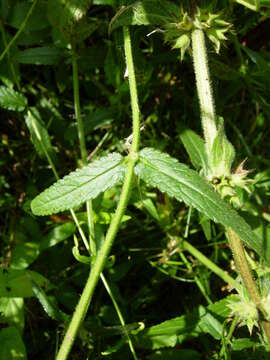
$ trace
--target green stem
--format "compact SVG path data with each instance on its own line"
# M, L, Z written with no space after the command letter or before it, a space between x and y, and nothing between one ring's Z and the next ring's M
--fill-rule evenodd
M87 165L87 152L85 140L85 135L83 122L81 116L80 100L79 87L79 80L78 67L77 56L74 49L72 49L72 58L73 80L74 103L76 122L77 120L77 125L79 141L81 156L83 166ZM95 239L94 220L94 213L92 203L92 201L86 201L87 214L89 231L89 240L91 253L94 255L96 251ZM88 248L89 250L89 245Z
M182 240L180 244L180 250L182 249L186 250L202 263L204 265L208 268L213 272L225 282L238 289L240 289L240 287L238 283L230 276L223 270L220 268L208 258L204 255L197 249L188 242L184 240Z
M82 161L83 165L87 165L87 153L86 148L85 137L84 128L81 116L80 105L79 86L78 65L77 60L77 56L73 48L72 50L72 58L73 80L73 85L74 99L75 115L77 123L79 141L81 154Z
M35 0L29 10L24 20L21 24L18 30L7 46L5 48L0 57L0 62L2 61L4 57L8 52L11 47L18 38L24 29L30 17L31 16L36 5L38 0Z
M199 276L194 275L194 279L198 287L202 294L205 298L208 303L208 304L212 304L212 302L207 293L203 285L198 277ZM187 268L191 273L192 271L192 267L191 265L185 256L182 252L179 252L179 254L182 260L185 264Z
M207 53L206 48L204 35L203 30L199 29L192 30L192 47L194 67L198 95L200 104L202 123L206 145L207 154L209 155L211 152L212 144L217 132L216 119L215 108L208 65Z
M241 240L237 234L231 229L227 227L227 233L230 245L233 255L236 266L240 274L244 284L248 292L250 299L254 302L263 318L261 324L264 330L269 343L270 343L270 323L264 319L266 319L267 315L264 309L261 304L261 296L257 287L256 283L254 279L246 257L243 244Z
M121 324L123 327L125 329L126 325L122 314L117 302L116 301L112 292L110 288L108 283L107 283L106 279L102 273L101 274L100 276L105 288L107 291L112 301L116 311ZM133 356L134 360L138 360L133 344L128 332L126 331L125 331L125 335L126 335L130 350Z
M15 70L14 65L10 56L10 52L8 51L7 50L8 64L10 68L10 71L14 81L18 89L20 90L20 84L17 76ZM8 45L6 38L6 34L3 23L0 20L0 25L2 36L3 43L6 49Z
M124 27L124 38L126 59L129 77L130 92L131 100L133 127L133 137L130 156L129 154L126 173L117 209L111 222L104 242L93 265L88 279L67 331L57 356L57 360L63 360L67 358L72 346L80 326L84 319L88 309L101 273L105 265L108 256L121 223L121 220L125 212L131 190L132 182L134 175L134 169L137 159L137 152L139 147L140 125L140 115L139 110L135 74L133 62L131 44L129 31L128 27Z

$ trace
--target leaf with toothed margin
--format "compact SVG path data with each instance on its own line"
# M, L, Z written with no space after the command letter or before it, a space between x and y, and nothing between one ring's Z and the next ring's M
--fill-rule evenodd
M55 183L39 195L32 201L31 206L32 212L36 215L48 215L56 213L76 207L80 205L88 200L96 198L98 195L122 181L125 173L125 166L124 159L119 153L113 153L98 159L86 166L71 173Z
M232 229L239 235L241 239L261 256L266 257L262 240L256 235L242 217L226 203L202 177L197 173L185 165L180 163L175 159L166 154L151 148L146 148L139 152L139 161L135 168L135 173L150 186L157 187L160 191L164 192L180 201L184 201L189 206L193 207L214 221Z

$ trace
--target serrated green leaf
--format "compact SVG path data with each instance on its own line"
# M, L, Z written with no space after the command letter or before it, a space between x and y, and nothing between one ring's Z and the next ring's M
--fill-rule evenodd
M138 1L131 5L120 9L114 17L111 22L110 27L110 32L121 26L132 25L164 25L171 22L176 22L179 17L180 13L180 7L169 1L165 0L146 0L142 1Z
M0 359L7 360L26 360L27 358L26 351L23 340L22 339L19 332L18 331L15 327L6 327L8 328L1 329L0 332Z
M205 215L216 222L233 229L240 237L244 241L261 256L265 258L265 253L263 243L261 239L257 237L250 227L238 213L234 210L224 201L220 197L208 183L194 171L190 169L185 165L180 163L175 159L166 154L150 148L144 148L139 155L140 160L135 169L136 174L149 185L157 187L160 191L164 192L180 201L184 201L188 206L192 206Z
M32 210L35 215L47 215L70 209L80 205L88 200L93 199L103 192L120 182L124 178L125 168L123 157L117 153L112 153L97 160L86 166L71 173L58 181L39 195L32 201L31 206Z
M20 51L16 53L16 60L20 63L24 64L45 65L53 65L58 63L65 54L64 50L59 48L53 47L37 47L33 48L30 48Z
M24 111L24 110L27 105L27 99L20 93L10 88L4 86L0 86L0 107L4 108L8 110L19 111Z
M52 302L48 297L42 288L29 276L29 279L31 283L33 292L39 301L47 315L53 319L56 320L60 321L64 321L68 319L68 316L64 313L54 304Z
M25 117L26 124L28 128L31 135L31 139L38 154L41 158L45 158L46 157L46 153L50 155L54 154L53 153L53 148L50 139L50 137L44 125L40 115L37 109L33 107L29 109L26 116Z
M203 168L206 175L207 163L207 158L205 149L205 145L203 139L193 131L189 129L186 129L181 132L179 136L188 154L190 159L193 166L197 169Z

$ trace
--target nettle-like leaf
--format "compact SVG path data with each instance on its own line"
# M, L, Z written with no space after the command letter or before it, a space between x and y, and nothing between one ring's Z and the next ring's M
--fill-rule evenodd
M48 215L56 213L76 207L80 205L88 200L96 198L100 194L118 183L123 179L125 172L125 166L123 157L117 153L112 153L94 161L90 164L69 174L62 179L58 181L39 195L32 201L31 206L32 210L35 215Z
M165 0L146 0L142 1L137 1L133 4L122 8L118 11L112 20L110 26L110 31L112 31L119 27L123 26L132 25L164 25L171 22L175 22L179 16L180 12L180 7L169 1Z
M27 105L27 100L24 95L12 89L5 86L0 86L0 107L4 108L8 110L19 111L24 111L24 110Z
M144 148L139 155L139 162L135 168L136 174L149 185L157 187L160 191L164 192L180 201L184 201L188 205L193 207L214 221L228 227L232 228L241 238L244 241L261 256L265 257L265 253L262 241L255 234L250 227L238 213L234 210L224 201L220 197L208 183L197 173L185 165L180 163L175 159L166 154L151 148Z

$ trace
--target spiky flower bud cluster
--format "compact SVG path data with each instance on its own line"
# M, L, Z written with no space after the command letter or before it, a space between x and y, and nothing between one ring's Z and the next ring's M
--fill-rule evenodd
M186 51L190 49L191 41L191 32L195 29L199 29L203 30L206 35L213 44L216 52L219 53L221 45L221 42L227 39L225 34L230 30L232 26L229 22L225 21L221 18L221 14L214 14L208 11L208 9L201 9L197 8L196 12L193 19L186 11L185 13L183 9L181 9L181 21L165 25L166 30L165 35L165 41L168 42L173 43L173 49L180 49L181 53L181 60L183 60Z

